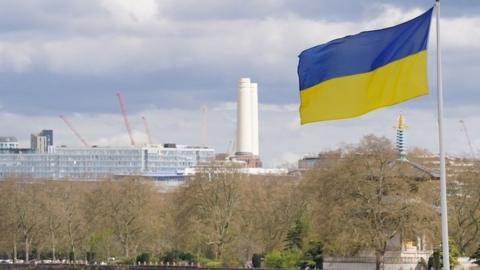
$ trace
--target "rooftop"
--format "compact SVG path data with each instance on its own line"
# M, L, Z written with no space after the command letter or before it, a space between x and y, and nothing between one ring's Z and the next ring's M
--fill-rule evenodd
M0 142L18 142L17 138L13 136L10 136L6 137L0 137Z

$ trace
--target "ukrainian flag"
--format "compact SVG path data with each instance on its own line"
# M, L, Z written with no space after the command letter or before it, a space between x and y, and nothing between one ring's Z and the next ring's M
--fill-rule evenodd
M388 28L372 31L362 32L356 35L343 37L303 51L299 56L298 70L300 89L300 116L302 124L319 121L347 118L358 116L378 108L399 103L418 96L428 95L427 66L427 55L426 51L431 18L433 8L420 16L401 24Z

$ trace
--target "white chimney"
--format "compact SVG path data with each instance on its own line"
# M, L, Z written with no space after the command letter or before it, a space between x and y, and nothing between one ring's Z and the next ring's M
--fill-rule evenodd
M252 99L251 94L251 83L249 78L241 78L239 82L238 88L237 109L237 115L236 154L252 154L253 150L252 137L252 108L251 103Z
M253 155L258 156L259 156L259 141L258 120L258 87L257 83L252 83L250 84L251 90L251 115L252 121L251 119L252 141L252 151Z

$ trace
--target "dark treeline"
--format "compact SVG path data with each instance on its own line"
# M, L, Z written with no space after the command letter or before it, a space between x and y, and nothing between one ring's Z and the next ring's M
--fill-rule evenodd
M389 140L367 135L359 144L346 146L329 154L333 157L327 163L300 176L253 176L237 173L236 168L214 165L206 167L179 187L167 193L159 192L153 181L132 177L91 182L38 180L13 178L0 181L0 257L27 260L33 259L111 261L130 263L137 261L196 262L211 266L240 266L253 258L254 265L263 255L265 264L272 267L319 266L323 255L350 256L367 249L372 250L380 268L389 241L399 234L405 239L414 239L417 234L425 235L432 247L438 247L438 181L425 178L404 164L395 162L397 153ZM479 174L475 164L471 168L450 174L450 233L462 255L472 255L479 246L480 196ZM413 151L411 159L425 155L425 151Z

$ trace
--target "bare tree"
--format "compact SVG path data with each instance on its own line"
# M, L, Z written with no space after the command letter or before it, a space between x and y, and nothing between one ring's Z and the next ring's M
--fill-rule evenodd
M19 185L15 179L7 179L1 182L0 185L2 196L0 196L0 203L1 205L0 210L2 218L0 221L1 222L0 227L2 232L1 236L7 238L4 240L12 245L6 245L9 247L7 250L11 248L12 253L11 258L13 259L13 263L17 261L17 245L19 234L19 227L17 215L17 206L19 203L19 194L17 185Z
M16 197L15 209L18 227L24 244L25 260L28 262L30 258L31 243L36 231L40 227L42 214L41 216L39 205L37 203L38 201L39 189L38 185L27 181L18 180L14 183L12 192L14 192Z
M250 240L257 244L262 249L255 252L263 253L282 248L288 231L297 218L303 214L306 210L307 198L301 194L298 188L298 182L294 177L259 176L246 178L242 183L242 198L241 209L242 219L239 220L244 237L249 237Z
M44 181L41 191L40 203L42 210L42 214L44 217L44 222L43 226L44 232L46 232L48 236L46 239L49 243L50 248L53 260L57 259L56 255L57 251L57 244L58 238L62 228L64 220L62 214L62 199L64 191L64 183L51 181Z
M479 183L480 177L479 168L478 164L475 164L471 167L467 167L463 170L451 175L451 180L449 184L449 208L450 230L459 249L460 255L470 255L474 253L480 243L479 239L480 235L480 187Z
M421 183L404 174L402 164L395 162L396 154L390 141L385 138L379 138L371 135L363 138L359 144L345 148L341 157L326 168L314 170L306 179L305 188L315 194L313 199L318 202L314 208L314 214L320 227L320 234L326 245L327 252L331 254L339 254L350 255L366 249L373 249L376 260L376 269L383 269L384 256L386 251L388 242L397 235L406 235L411 234L420 229L424 230L429 227L421 225L431 223L436 218L433 205L429 202L425 202L419 191Z
M85 237L85 222L82 210L82 204L84 203L83 196L84 195L81 183L67 182L62 184L60 206L62 207L61 212L61 217L63 221L63 231L68 242L69 250L69 259L75 261L77 258L77 250L82 241Z
M184 187L180 189L176 195L175 201L179 206L177 218L182 221L176 223L181 223L185 224L185 230L190 231L194 228L201 236L203 244L213 247L213 252L214 258L222 258L225 245L233 241L238 206L240 198L239 189L239 183L242 177L237 171L235 167L211 165L211 166L202 168L192 179L186 182Z
M156 193L152 183L138 178L127 178L117 180L108 180L101 182L97 188L92 191L89 199L95 207L93 210L98 218L106 227L111 228L113 233L121 244L124 256L130 256L132 250L136 249L148 230L151 223L151 214L153 209L152 198Z

